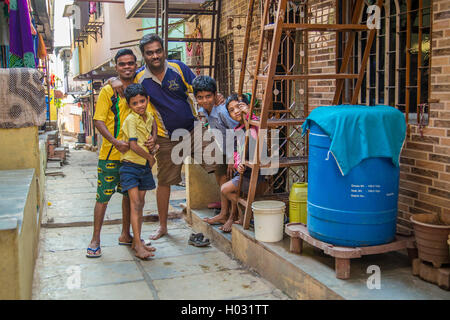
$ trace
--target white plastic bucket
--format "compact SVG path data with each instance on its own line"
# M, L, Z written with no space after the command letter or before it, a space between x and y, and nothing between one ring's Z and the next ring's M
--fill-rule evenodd
M268 242L277 242L283 240L284 223L284 219L285 203L281 201L265 200L267 201L256 201L252 203L252 207L254 219L255 239L259 241Z

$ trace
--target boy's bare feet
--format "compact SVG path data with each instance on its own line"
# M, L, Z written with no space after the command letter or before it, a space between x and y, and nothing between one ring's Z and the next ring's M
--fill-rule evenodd
M225 224L227 220L226 217L226 215L222 215L220 212L219 214L211 218L207 217L206 217L202 220L204 221L211 225L220 223L221 224Z
M133 237L129 234L128 235L124 234L121 234L119 238L118 239L119 242L122 243L131 243L133 241Z
M168 233L167 230L168 229L162 228L161 226L157 229L156 233L155 233L149 237L149 239L154 240L156 240L160 238Z
M132 249L134 249L133 244L133 237L131 235L125 236L127 235L122 235L118 238L119 244L126 245L124 244L131 245L132 245ZM142 238L141 240L142 244L145 245L149 246L151 244L150 242L146 243Z
M150 247L150 243L146 244L144 243L146 242L142 241L142 247L146 250L150 252L152 252L156 251L156 248L151 246ZM134 250L135 250L135 246L133 245L130 247Z
M144 260L150 257L154 256L154 254L144 248L144 246L138 246L138 247L134 249L136 253L135 252L135 256L139 258Z
M224 225L220 227L219 226L219 230L221 230L226 233L227 233L231 232L233 223L233 220L232 219L228 219Z

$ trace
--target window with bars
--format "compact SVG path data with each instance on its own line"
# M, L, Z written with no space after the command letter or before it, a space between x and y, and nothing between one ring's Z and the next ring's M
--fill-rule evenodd
M234 92L234 42L231 34L220 39L219 42L217 58L218 58L217 69L216 77L218 86L218 92L222 93L226 97Z
M384 104L393 106L404 112L408 122L416 125L418 118L419 106L428 106L431 68L430 64L431 54L431 0L386 0L381 10L380 28L372 45L364 77L359 95L359 103L370 105ZM349 72L358 72L368 37L368 31L357 33L352 56L352 63ZM337 67L340 67L345 46L345 36L339 36L338 43ZM339 12L338 17L339 23L350 23L352 6L348 6L349 12ZM346 97L351 96L352 90L356 83L356 78L352 83L348 80L344 94L343 102L349 101ZM369 16L364 7L361 24L365 24ZM349 1L339 0L340 9ZM376 4L376 0L365 1L367 5ZM426 122L429 108L424 108Z

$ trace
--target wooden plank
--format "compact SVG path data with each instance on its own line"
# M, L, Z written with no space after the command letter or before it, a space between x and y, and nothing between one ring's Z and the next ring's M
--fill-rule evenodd
M332 32L342 32L361 31L365 31L369 29L366 25L356 24L312 24L290 23L283 23L281 26L283 30L309 31ZM264 31L274 30L276 25L272 24L268 24L264 26Z
M420 69L422 65L421 61L422 57L422 39L423 17L423 0L419 0L419 25L418 44L417 67L417 78L416 83L417 87L416 94L416 102L417 106L421 104L421 73L421 69ZM417 109L417 122L419 122L419 109Z
M406 239L401 239L403 240L396 240L392 242L387 244L374 246L366 247L360 247L362 256L363 255L367 255L384 253L388 252L401 250L407 248L407 242L410 240Z
M295 253L301 254L302 252L302 244L303 240L299 238L297 238L291 237L290 242L290 252Z
M348 259L339 258L335 258L335 268L336 278L341 279L346 279L350 278L350 260Z
M304 240L313 246L322 250L327 254L333 257L342 258L356 258L361 257L361 252L358 248L344 247L340 247L329 244L317 239L313 238L309 233L306 226L300 223L294 223L286 225L286 233L292 237L296 237L300 238Z
M355 33L351 33L347 41L341 66L340 73L344 73L346 70L348 65L355 40ZM352 23L357 23L360 19L362 11L363 0L358 0L355 5L355 10L354 8L352 19ZM342 81L337 81L336 86L335 94L333 100L333 104L336 105L339 101L342 92L344 81L340 80Z
M361 60L361 65L358 79L354 89L353 96L351 102L352 105L356 104L357 102L360 89L364 76L365 71L366 69L367 63L372 45L377 32L376 29L372 29L369 33L369 36L366 45L362 61ZM383 0L378 0L377 4L380 8L383 4Z
M260 128L262 129L266 128L269 108L272 98L272 89L274 80L270 78L275 72L277 64L278 56L281 40L282 31L281 26L284 22L287 0L279 0L275 23L275 31L273 36L271 50L269 54L268 72L269 78L265 83L265 87L263 97L261 114L260 118L261 124ZM255 195L258 175L259 171L259 157L260 149L257 142L254 158L254 163L250 179L250 184L247 197L248 204L252 203ZM248 229L252 213L251 206L247 204L245 212L243 226L244 229ZM252 91L252 95L250 109L250 114L252 114L252 110L256 93L256 87L254 87ZM246 136L246 140L244 154L246 154L246 148L248 145L248 136ZM261 19L264 24L267 16L265 16ZM255 74L255 79L259 72L258 68ZM265 14L268 15L268 7L265 10ZM239 180L241 185L243 179ZM267 7L269 1L266 0ZM245 127L248 128L248 122ZM261 55L257 62L261 59ZM262 29L260 34L263 34ZM249 131L251 130L247 130L246 135Z
M387 1L385 5L385 20L386 24L385 33L385 64L384 83L385 95L384 93L385 101L385 105L388 105L390 100L389 80L390 66L390 37L395 35L396 34L392 35L389 31L391 26L390 11L390 1Z
M239 197L238 199L238 203L245 207L247 206L247 200L243 198Z
M261 18L261 23L258 50L254 75L252 86L252 95L250 103L250 108L249 112L252 114L255 101L258 81L257 77L260 67L262 58L264 39L264 35L263 28L266 22L267 17L269 10L270 1L266 0L264 3L264 7L263 14ZM247 147L248 143L248 137L249 127L248 122L245 122L246 132L245 142L244 147L244 154L246 154ZM240 197L242 182L242 174L238 186L238 197ZM246 225L245 219L243 227L248 229L249 225L250 217ZM244 217L246 214L248 215L249 206L245 205L245 212Z
M331 74L309 74L287 75L275 75L271 77L274 80L302 80L309 79L313 80L328 79L353 79L358 78L358 74L336 73L338 74L335 73ZM258 80L262 81L266 81L268 80L268 76L266 75L258 75Z
M417 276L424 280L428 282L434 283L442 289L446 290L450 290L450 268L448 267L440 268L436 268L423 262L419 259L413 259L413 266L412 271L413 275Z
M268 119L267 122L267 126L270 127L274 127L292 125L300 125L304 123L305 119L303 118L279 118L277 119ZM253 120L250 120L248 124L259 127L261 122Z
M243 91L243 85L245 77L245 73L247 62L248 50L249 46L251 29L253 18L254 0L250 0L248 6L246 28L244 40L244 45L241 64L241 68L239 77L238 92L239 96Z
M396 240L387 244L364 247L351 247L335 246L313 238L309 233L306 226L300 223L290 223L285 226L285 231L289 236L303 239L313 246L323 250L328 255L339 258L355 258L367 255L377 254L401 250L414 247L414 237L412 236L408 237L396 236Z
M411 1L407 1L407 15L406 13L407 20L407 24L406 31L407 35L406 40L406 75L405 73L406 81L406 85L405 83L406 89L405 94L405 117L407 125L409 122L409 117L410 95L410 79L411 57L410 51L411 47L411 12L410 14L411 6Z
M209 65L213 65L213 56L216 56L217 58L217 52L218 48L215 48L214 47L215 41L214 42L215 25L216 15L212 15L211 24L211 30L210 49L210 61ZM213 3L214 10L216 10L217 4L217 0L214 0ZM212 69L209 69L209 76L213 78ZM220 27L220 25L218 25L218 30ZM216 74L214 74L215 79L216 78ZM217 62L217 59L215 59L215 62ZM215 49L215 55L214 52L214 48Z
M290 157L280 157L279 160L277 167L284 168L282 167L300 166L308 164L308 157L306 156L294 157L296 156L292 156ZM253 169L255 167L255 163L249 162L250 161L245 161L245 165ZM257 164L258 168L268 168L273 167L273 164L269 164L265 165Z

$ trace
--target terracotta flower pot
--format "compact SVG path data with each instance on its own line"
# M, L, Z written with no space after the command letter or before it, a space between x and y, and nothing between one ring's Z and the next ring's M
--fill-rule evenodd
M432 263L435 268L440 268L442 264L450 263L450 254L447 242L450 234L450 225L441 225L437 224L438 218L430 214L415 214L410 219L413 223L415 236L418 249L418 255L421 260L427 261Z
M449 248L449 255L450 253L450 233L447 241Z

